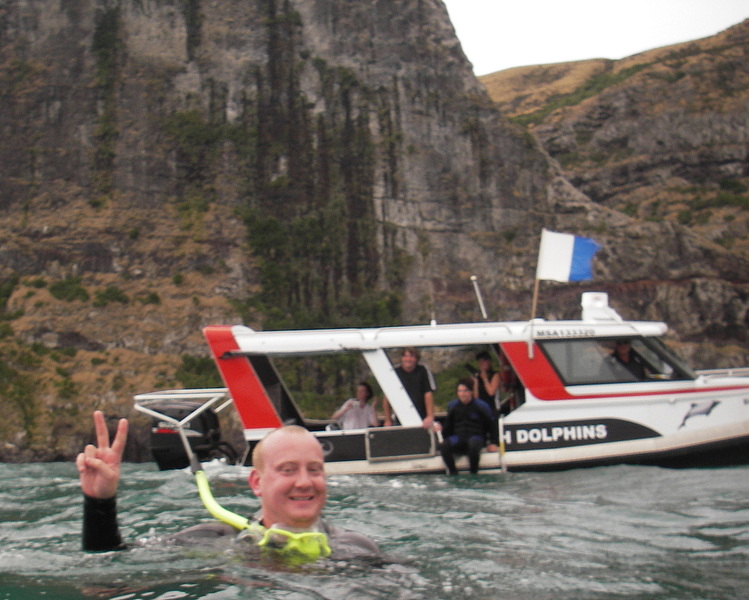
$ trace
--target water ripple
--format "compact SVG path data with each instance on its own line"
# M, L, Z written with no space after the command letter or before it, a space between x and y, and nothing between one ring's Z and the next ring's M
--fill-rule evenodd
M89 554L80 551L81 500L72 464L0 465L0 600L32 598L146 600L261 598L291 600L423 599L434 600L586 600L591 599L671 600L732 600L742 597L749 581L749 468L674 471L655 468L625 466L555 473L442 476L343 476L330 478L327 514L336 524L373 536L391 558L379 564L330 561L299 569L269 568L227 549L179 549L158 543L161 536L209 518L198 499L192 478L187 471L160 473L151 465L126 465L119 499L121 528L128 539L151 542L124 552ZM258 501L247 492L246 471L213 465L208 471L216 498L229 509L251 515Z

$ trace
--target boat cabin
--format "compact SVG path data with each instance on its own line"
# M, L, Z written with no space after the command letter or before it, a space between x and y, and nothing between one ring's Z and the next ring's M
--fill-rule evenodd
M670 351L662 340L667 329L664 323L625 321L609 306L606 293L584 293L581 320L465 323L358 329L280 331L256 331L244 326L209 326L203 331L242 423L248 448L244 463L249 465L251 448L268 432L284 424L295 423L312 430L324 448L327 470L332 473L389 473L442 472L444 468L439 453L440 433L422 428L422 419L395 371L399 349L414 346L427 356L421 361L434 370L465 364L480 350L488 349L513 385L496 398L500 451L482 456L481 469L542 469L672 458L695 450L746 442L749 432L747 408L740 395L749 395L749 379L724 381L719 395L717 379L700 376ZM322 358L333 355L355 355L361 358L355 372L344 374L353 389L365 368L397 416L400 426L347 430L336 429L331 419L306 419L275 365L286 359ZM450 400L454 395L456 377L447 384Z

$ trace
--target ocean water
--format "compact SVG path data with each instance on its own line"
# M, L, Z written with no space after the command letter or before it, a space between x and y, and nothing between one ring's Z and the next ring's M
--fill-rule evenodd
M668 470L655 467L616 466L551 473L516 473L469 476L342 476L329 478L329 500L325 514L337 524L372 536L388 554L388 560L376 564L352 561L324 561L302 567L255 565L235 553L199 548L177 548L158 544L158 536L210 519L200 503L191 475L185 471L159 473L153 465L125 465L119 501L121 530L129 540L145 542L123 552L91 554L80 551L81 500L73 464L0 464L0 600L35 598L149 600L258 598L292 600L418 599L473 600L697 599L704 600L749 598L749 467L702 470ZM213 464L207 469L216 498L227 508L250 514L258 505L246 488L246 470Z

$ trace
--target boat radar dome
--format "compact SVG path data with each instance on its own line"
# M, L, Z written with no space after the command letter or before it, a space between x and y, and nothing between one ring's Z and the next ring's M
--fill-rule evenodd
M586 292L582 294L581 304L582 306L582 317L583 321L611 321L622 322L621 316L612 308L608 305L608 294L604 292Z

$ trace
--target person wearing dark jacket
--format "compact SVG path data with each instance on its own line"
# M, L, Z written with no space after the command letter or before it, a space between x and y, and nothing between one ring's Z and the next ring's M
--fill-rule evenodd
M441 446L441 454L448 472L452 475L457 474L455 455L460 454L467 454L469 458L470 473L478 473L481 450L486 446L488 451L496 451L498 442L497 429L494 424L495 419L492 410L484 401L473 397L473 382L469 379L460 381L457 385L457 398L449 403L447 407L447 415L442 428L443 442Z
M644 363L640 356L635 353L632 349L630 341L626 339L616 340L614 351L610 357L617 363L622 366L638 381L647 379L647 372Z

